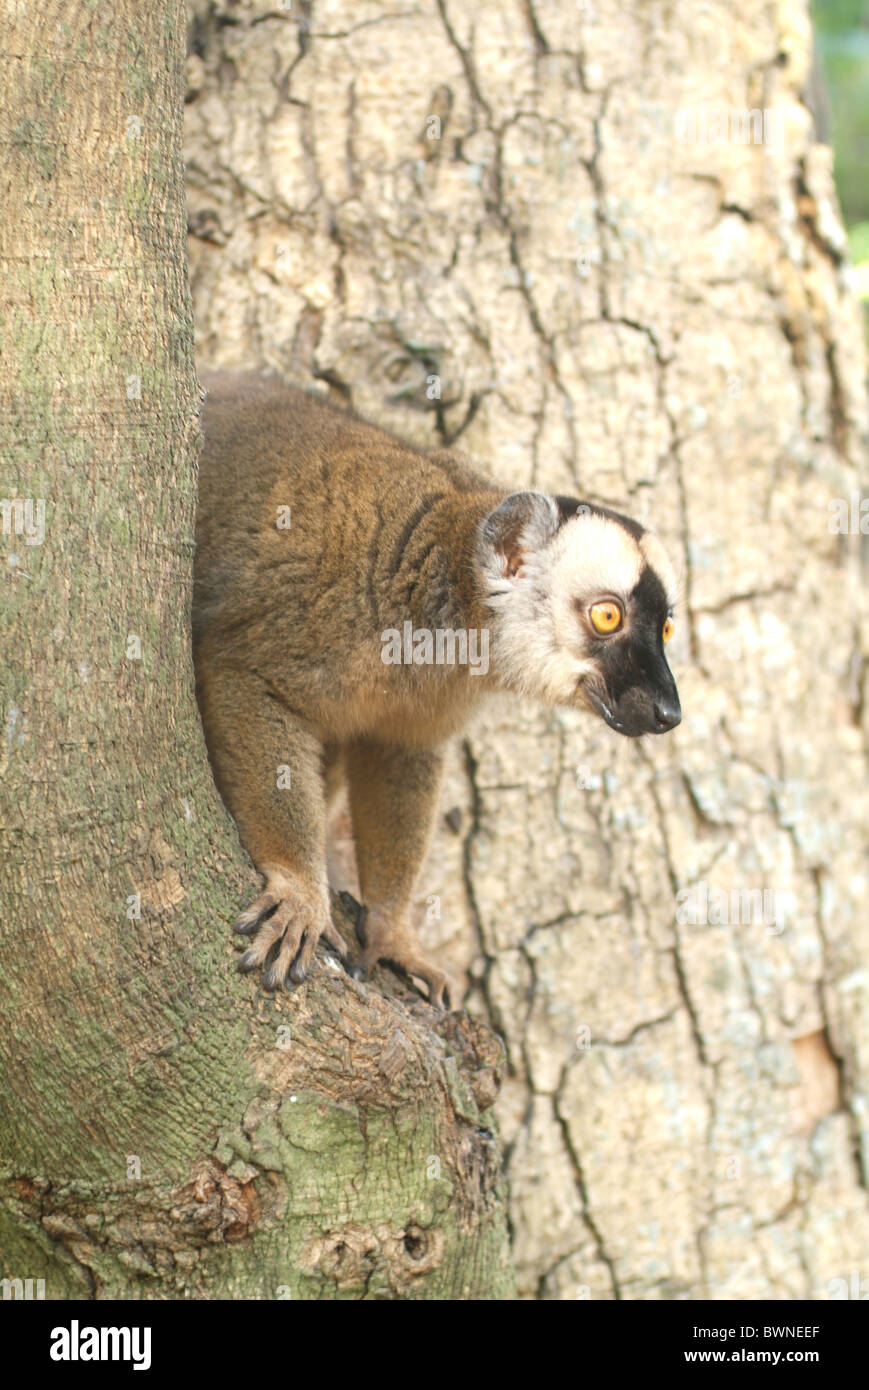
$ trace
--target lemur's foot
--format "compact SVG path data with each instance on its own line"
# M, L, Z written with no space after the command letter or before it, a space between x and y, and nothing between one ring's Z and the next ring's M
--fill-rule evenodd
M243 935L254 935L254 940L238 961L238 969L245 973L265 965L263 984L268 991L277 990L284 984L288 974L293 983L301 983L307 977L319 940L323 939L343 958L346 954L346 945L332 922L328 909L315 894L286 871L266 872L266 889L235 922L235 931Z
M421 980L428 986L428 1000L434 1007L450 1009L452 998L456 998L455 986L446 974L426 959L416 933L409 925L380 917L363 907L357 920L356 933L364 952L359 960L350 970L351 976L358 980L366 979L377 962L384 961L395 966L408 975Z

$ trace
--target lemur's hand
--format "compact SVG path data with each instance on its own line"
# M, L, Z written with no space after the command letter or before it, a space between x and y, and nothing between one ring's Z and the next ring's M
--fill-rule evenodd
M350 970L351 977L364 981L378 961L388 962L408 975L423 980L428 987L428 999L433 1006L442 1009L451 1007L451 1000L457 997L455 986L446 974L425 958L421 944L416 933L406 920L393 918L379 911L362 908L357 918L356 933L364 952L359 960Z
M322 938L343 958L346 954L346 945L332 922L328 903L290 871L276 868L266 871L266 889L236 921L234 931L247 936L254 935L254 940L239 961L238 969L246 973L264 965L263 986L273 992L283 985L288 975L294 983L302 983L307 976L318 942Z

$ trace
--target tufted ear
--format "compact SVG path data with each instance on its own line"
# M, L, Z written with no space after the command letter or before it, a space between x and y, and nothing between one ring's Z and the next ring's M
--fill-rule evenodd
M517 576L527 555L543 549L558 531L563 519L555 499L541 492L523 491L508 495L485 519L481 528L482 562L496 565L502 577L513 578Z

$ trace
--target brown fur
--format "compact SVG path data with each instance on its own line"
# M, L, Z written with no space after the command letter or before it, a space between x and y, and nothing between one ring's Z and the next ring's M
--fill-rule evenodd
M490 679L470 676L466 667L384 666L380 633L410 618L417 628L484 628L489 624L474 587L472 559L479 523L505 495L445 455L429 456L300 390L253 376L220 373L205 376L204 446L200 467L194 586L194 647L199 701L216 780L254 863L266 878L266 891L239 921L242 931L261 930L241 963L254 968L287 931L266 983L280 985L301 947L292 978L303 977L319 934L330 936L325 864L326 802L324 775L346 767L362 898L367 910L364 969L384 955L428 982L432 998L442 999L446 977L427 962L407 918L414 881L428 848L440 787L441 744L460 727ZM278 507L291 507L291 529L277 529ZM291 788L277 787L278 765L291 768Z
M207 387L196 533L193 622L197 693L215 778L253 861L265 878L265 889L235 925L254 938L240 967L266 966L266 987L304 978L321 935L344 952L330 919L326 867L326 804L344 780L348 788L361 893L366 912L362 974L385 957L426 982L433 1002L444 1002L448 983L442 971L426 961L408 917L414 883L427 851L438 802L443 746L487 691L506 687L554 704L591 709L623 733L661 732L678 722L678 698L660 642L673 579L662 550L637 523L611 512L534 492L507 494L446 453L426 453L287 384L243 374L219 373L202 378ZM492 639L488 674L472 674L468 665L384 665L382 634L409 621L417 629L485 632ZM624 633L604 642L588 627L588 606L600 593L619 596L625 612ZM291 508L291 527L278 528L279 508ZM280 767L290 768L290 788L277 785Z

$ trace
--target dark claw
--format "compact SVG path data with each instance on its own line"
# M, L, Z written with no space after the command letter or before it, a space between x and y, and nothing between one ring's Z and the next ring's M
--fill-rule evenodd
M289 970L290 978L297 984L301 984L306 980L308 972L305 966L295 961Z
M256 962L253 951L249 950L242 955L238 962L238 970L242 973L247 973L255 968Z
M361 909L361 905L355 897L346 890L342 890L338 893L338 897L346 914L355 921Z
M259 923L259 917L249 921L244 914L238 918L234 924L233 930L237 933L246 936L253 934Z
M364 947L366 944L364 932L365 925L368 913L367 907L360 905L355 922L355 934L360 945Z
M281 987L281 981L273 967L265 972L263 978L263 988L269 992L275 992Z
M349 976L355 980L364 982L367 978L367 973L361 964L355 964L349 969Z

